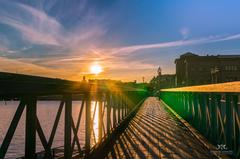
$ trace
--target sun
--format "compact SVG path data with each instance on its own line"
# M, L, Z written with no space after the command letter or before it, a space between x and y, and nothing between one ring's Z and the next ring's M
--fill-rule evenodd
M102 72L103 71L102 67L98 64L94 64L90 66L90 73L91 73L96 75Z

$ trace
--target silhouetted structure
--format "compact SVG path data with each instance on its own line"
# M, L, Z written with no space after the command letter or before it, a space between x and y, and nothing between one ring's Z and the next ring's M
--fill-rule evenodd
M175 75L173 74L163 74L163 75L155 77L154 76L150 82L151 83L158 89L165 88L171 88L175 87Z
M240 80L240 55L220 55L212 56L214 55L201 56L194 54L190 52L187 52L175 60L176 68L176 78L177 86L199 85L203 84L218 83L225 82L236 81Z
M22 128L25 133L24 144L25 149L24 157L19 157L29 159L46 158L62 158L66 159L75 158L98 158L96 157L90 157L94 154L101 154L102 147L112 140L116 134L125 128L138 109L140 105L148 95L147 90L137 87L132 87L128 84L123 83L119 84L111 83L108 86L108 80L94 83L88 82L79 82L57 79L43 77L0 72L0 100L18 100L18 105L8 128L6 126L5 137L1 139L0 150L0 159L6 158L6 154L9 149L9 147L17 128L20 124L20 119L25 120L25 127ZM50 130L50 137L46 136L41 123L38 117L40 116L38 112L39 104L39 100L45 98L46 96L48 100L55 100L59 105L56 112L56 116L52 117L53 125L52 130ZM58 134L57 128L62 122L64 126L62 138L63 146L55 147L53 143L57 140L53 138ZM80 123L85 126L85 134L83 138L79 138L80 128ZM76 100L81 102L78 107L80 109L73 109L73 106ZM44 148L42 152L37 152L38 141ZM95 117L97 118L98 130L94 130L94 121ZM84 145L80 145L80 141L84 141ZM76 117L77 121L74 121L74 116ZM2 134L2 130L0 130L1 136ZM96 132L99 136L95 136ZM37 140L37 136L39 137L39 141Z
M159 67L157 71L157 75L158 74L155 78L155 76L151 79L150 84L152 88L154 91L158 91L163 88L171 88L175 87L175 74L162 74L162 71L160 67Z

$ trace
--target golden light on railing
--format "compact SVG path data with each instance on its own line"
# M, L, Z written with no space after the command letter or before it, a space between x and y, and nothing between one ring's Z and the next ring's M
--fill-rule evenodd
M235 81L237 82L230 82L215 84L204 85L194 86L183 87L175 88L165 89L161 89L161 91L165 92L229 92L236 93L240 92L240 81Z
M92 127L93 125L92 130L93 132L92 133L94 142L97 142L98 142L100 137L99 138L98 129L100 129L99 124L98 126L99 115L98 117L99 111L98 113L99 109L99 102L95 101L92 101L91 104L91 111L92 117L91 115L92 121L92 125L93 123ZM93 143L95 144L97 143Z

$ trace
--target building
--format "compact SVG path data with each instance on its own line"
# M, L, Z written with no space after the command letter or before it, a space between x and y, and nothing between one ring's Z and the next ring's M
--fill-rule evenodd
M152 78L150 82L151 88L152 86L154 90L157 90L165 88L171 88L175 87L175 74L162 74L161 72L161 68L159 67L157 71L158 76L157 74L157 76Z
M177 86L199 85L203 84L218 83L234 81L239 81L240 79L240 55L218 55L214 56L214 55L201 56L194 54L190 52L187 52L175 60L176 68L176 80Z
M171 88L175 87L175 75L173 74L164 74L160 76L159 79L160 88L162 89L163 88Z

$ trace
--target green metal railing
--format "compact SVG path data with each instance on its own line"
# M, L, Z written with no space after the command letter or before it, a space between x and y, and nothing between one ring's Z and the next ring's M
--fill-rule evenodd
M221 88L221 92L215 89L212 93L211 90L203 90L209 86L207 86L200 89L194 89L194 87L190 87L178 89L165 89L160 92L160 98L183 118L187 121L194 127L212 143L218 147L220 151L224 151L233 157L238 158L240 157L240 105L239 101L240 93L234 92L224 92Z

